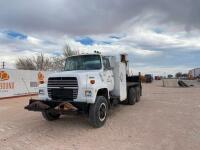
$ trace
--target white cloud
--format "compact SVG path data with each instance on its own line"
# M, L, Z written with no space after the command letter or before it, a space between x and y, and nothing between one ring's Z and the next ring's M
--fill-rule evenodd
M39 39L29 36L27 37L27 41L31 44L37 45L41 44L42 41Z
M96 50L100 51L104 54L117 55L124 52L130 55L130 62L134 70L158 73L168 72L170 73L181 70L183 71L195 65L200 65L198 60L200 56L200 33L199 29L190 28L190 32L185 31L185 25L188 25L188 18L184 21L180 19L183 16L178 17L173 18L172 14L176 14L174 10L169 9L173 12L166 12L163 7L158 7L162 2L157 0L150 2L146 0L142 0L137 3L130 1L121 1L115 2L109 1L101 2L93 1L82 2L68 1L66 2L62 1L56 2L49 2L45 7L51 9L45 9L42 7L32 7L38 5L38 2L24 2L31 11L25 11L30 14L28 18L21 15L24 14L24 9L19 9L23 6L18 6L12 9L7 4L7 7L2 8L2 12L9 10L14 13L9 13L8 16L0 15L1 20L0 27L3 28L13 29L24 34L27 34L27 40L20 40L8 39L5 35L0 32L0 60L6 61L9 65L14 67L15 59L20 56L32 56L42 52L49 56L53 56L57 52L61 52L65 43L68 43L72 48L81 52L90 53L94 52ZM80 43L75 41L74 39L80 36L87 36L97 41L94 45L83 45ZM192 25L193 21L191 27L199 26L197 22ZM112 35L121 37L119 38L109 38ZM183 12L178 7L177 12ZM185 8L182 3L180 7ZM44 0L41 4L46 4ZM171 5L171 3L166 2L166 4ZM66 8L66 4L71 4ZM104 41L109 43L107 44L103 43ZM147 5L143 5L144 1ZM182 15L187 17L187 14Z
M162 53L160 51L156 51L141 49L134 49L134 52L137 54L145 56L158 56Z
M188 71L192 68L183 66L179 65L181 66L167 67L162 67L150 65L148 66L146 65L141 67L133 66L134 67L130 68L130 72L131 74L135 74L135 75L139 73L140 71L142 75L147 74L151 74L155 76L157 75L162 76L167 76L169 74L175 75L175 73L180 72L184 73L188 73Z

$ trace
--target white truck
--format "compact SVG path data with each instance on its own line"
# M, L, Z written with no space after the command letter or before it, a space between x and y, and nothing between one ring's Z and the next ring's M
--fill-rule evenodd
M52 74L48 77L48 84L43 84L39 86L38 99L30 99L29 104L24 108L30 111L40 111L46 120L51 121L58 119L62 115L66 114L70 112L75 111L83 112L87 114L89 118L89 122L95 127L101 127L106 121L108 115L108 111L111 106L120 103L124 103L132 105L139 101L142 94L142 88L140 79L140 75L136 76L128 76L128 63L126 54L121 54L117 62L117 57L113 56L104 56L100 54L82 54L80 55L73 56L66 58L64 70L65 71Z

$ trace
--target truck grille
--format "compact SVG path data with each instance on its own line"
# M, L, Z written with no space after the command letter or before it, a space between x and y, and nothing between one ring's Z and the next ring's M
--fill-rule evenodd
M50 77L48 80L48 93L49 97L55 100L61 99L62 100L72 100L77 98L78 92L78 85L77 78L75 77Z

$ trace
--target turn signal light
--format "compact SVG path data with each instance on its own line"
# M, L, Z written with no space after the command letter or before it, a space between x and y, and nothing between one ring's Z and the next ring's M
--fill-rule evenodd
M91 85L92 84L95 84L95 80L90 80Z

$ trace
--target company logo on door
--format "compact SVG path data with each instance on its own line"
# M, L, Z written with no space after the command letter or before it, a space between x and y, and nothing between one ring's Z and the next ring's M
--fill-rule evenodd
M14 89L14 82L7 82L7 79L8 81L10 77L8 73L4 71L0 71L0 81L4 81L2 82L0 82L0 90Z

